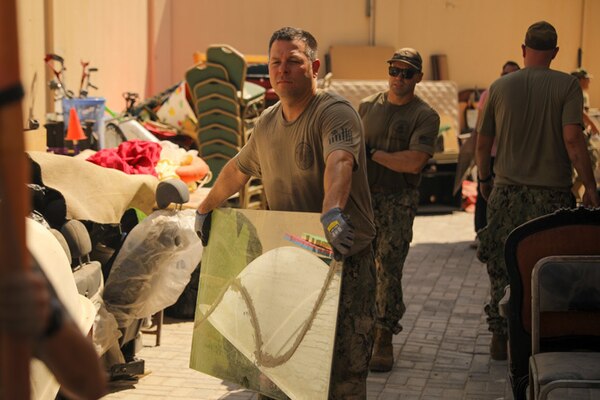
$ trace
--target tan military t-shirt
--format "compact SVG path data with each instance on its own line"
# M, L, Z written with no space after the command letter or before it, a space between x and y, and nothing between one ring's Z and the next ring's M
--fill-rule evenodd
M496 136L497 152L494 164L495 185L519 185L545 187L569 191L572 184L572 169L563 138L563 126L571 124L583 125L582 115L583 99L581 89L576 78L568 74L546 68L533 68L529 67L504 76L496 81L490 86L489 97L478 130L483 135Z
M388 152L411 150L421 151L433 156L435 141L439 133L440 119L439 114L425 102L417 96L411 101L404 105L395 105L387 102L387 92L380 92L362 100L358 110L363 122L366 142L370 147ZM368 161L367 167L369 184L393 192L398 192L404 189L418 188L422 174L399 173L373 161Z
M350 194L344 211L349 217L355 229L355 242L349 254L355 254L370 245L375 235L371 202L365 167L366 161L361 121L356 112L346 100L335 94L319 91L301 115L293 122L284 121L280 102L263 112L257 122L248 142L236 157L237 166L243 173L261 178L266 198L270 209L282 211L301 211L321 213L324 196L324 173L327 156L334 150L343 149L353 154L355 163Z

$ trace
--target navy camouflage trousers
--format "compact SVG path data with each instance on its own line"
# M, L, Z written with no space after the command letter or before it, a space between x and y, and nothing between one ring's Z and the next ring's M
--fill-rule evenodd
M402 278L404 264L413 235L412 227L416 215L419 198L419 192L415 189L407 189L398 193L372 193L372 198L375 222L377 232L375 242L375 259L377 282L376 304L377 308L377 326L388 327L395 335L403 329L399 322L407 309L403 301Z
M509 284L509 280L504 257L504 247L506 239L511 231L518 226L532 219L552 213L561 208L570 208L575 206L575 201L572 193L552 189L521 186L502 186L494 187L488 200L487 220L488 225L478 232L479 243L478 254L479 260L487 264L487 269L490 281L490 301L484 308L487 315L488 329L492 332L503 336L507 336L507 327L505 319L499 313L498 305L504 294L505 287Z
M372 247L368 246L367 248L345 259L343 263L340 297L330 384L329 399L336 400L366 400L366 385L368 370L373 344L373 330L375 322L375 298L374 294L375 282L375 271ZM338 261L332 261L331 267Z

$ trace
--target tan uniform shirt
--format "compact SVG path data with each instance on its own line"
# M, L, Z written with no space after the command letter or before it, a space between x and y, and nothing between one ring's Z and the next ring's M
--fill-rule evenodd
M504 76L497 80L491 85L489 97L478 130L481 135L496 136L497 152L494 164L495 185L515 185L544 187L569 191L572 184L572 166L563 140L563 126L571 124L583 125L582 114L583 100L582 91L576 78L568 74L546 68L533 68L529 67Z
M370 147L388 152L394 152L406 150L418 150L433 156L435 142L439 132L440 119L438 114L425 102L417 96L411 101L404 105L395 105L387 102L387 92L381 92L362 100L358 110L365 128L365 141ZM418 187L422 174L399 173L391 170L380 164L370 161L367 165L369 185L391 192L398 192L405 188L413 189Z
M294 122L287 122L283 117L281 103L276 104L263 112L256 124L248 142L236 157L237 166L245 174L261 178L269 208L273 210L290 211L322 212L322 205L324 197L324 173L327 156L333 151L340 149L350 152L354 157L355 164L350 195L344 211L349 217L355 229L355 242L349 254L355 254L370 244L375 235L370 195L368 189L365 165L366 161L361 121L356 112L346 100L334 94L319 91L301 115Z

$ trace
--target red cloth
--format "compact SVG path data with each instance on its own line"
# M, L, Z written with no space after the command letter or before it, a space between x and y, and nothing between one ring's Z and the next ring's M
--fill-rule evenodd
M128 174L147 174L157 176L155 168L160 158L160 154L162 148L159 143L137 140L132 140L121 143L117 148L107 149L103 149L86 159L88 161L101 166L120 170Z
M462 207L466 212L475 212L475 206L477 198L477 183L469 180L464 180L462 184L462 196L463 200Z

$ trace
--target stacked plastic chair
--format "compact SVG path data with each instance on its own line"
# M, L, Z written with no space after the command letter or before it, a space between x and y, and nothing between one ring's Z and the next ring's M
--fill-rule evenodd
M199 155L208 163L214 178L206 186L211 186L226 163L235 156L247 140L247 134L253 125L254 119L264 110L266 90L262 86L245 81L247 66L243 55L229 45L212 45L207 50L206 61L188 70L185 78L192 94L194 110L198 120ZM237 205L241 208L264 208L261 183L256 179L252 179L240 193Z

